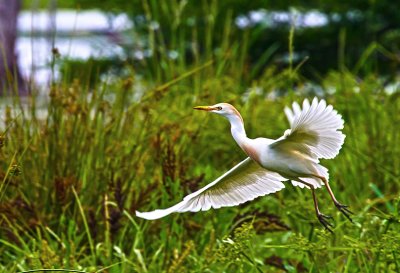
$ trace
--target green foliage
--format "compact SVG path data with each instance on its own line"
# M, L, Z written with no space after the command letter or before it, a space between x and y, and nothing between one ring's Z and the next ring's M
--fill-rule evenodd
M40 268L83 268L87 270L109 267L112 272L176 272L233 271L236 267L245 272L256 272L281 268L289 271L330 269L351 272L358 268L363 271L396 271L399 245L399 138L398 119L399 99L398 92L387 96L383 82L374 76L358 81L352 74L332 72L324 81L323 91L336 88L335 95L325 95L346 120L345 132L347 136L343 151L336 159L323 162L330 170L332 185L339 200L350 205L355 214L353 225L337 212L324 190L318 191L323 211L334 216L336 225L333 236L323 230L314 216L310 192L288 186L286 190L257 200L236 208L226 208L202 213L173 215L159 221L147 221L133 217L135 209L148 210L168 206L218 176L241 159L243 155L230 138L227 121L190 110L192 105L228 100L238 106L244 117L250 136L264 135L277 138L287 127L282 111L284 106L310 92L309 87L300 77L294 77L295 90L286 96L272 97L274 84L269 70L254 85L260 91L250 91L243 105L239 79L233 78L227 69L224 77L215 76L213 64L170 85L166 89L148 88L142 100L135 101L137 91L123 79L115 84L94 88L90 93L77 82L68 87L57 85L52 88L51 99L47 106L48 116L44 121L35 108L36 99L32 100L28 109L20 108L17 103L8 114L1 152L3 180L1 190L1 264L9 269L17 267L21 270ZM286 88L279 72L274 71L275 87ZM195 90L196 81L201 85L194 93L183 90Z
M265 68L250 66L246 53L249 40L234 41L228 26L221 34L220 51L208 50L202 53L192 49L193 62L181 53L177 59L169 59L160 32L148 33L158 54L137 66L127 63L124 67L126 76L88 83L87 78L55 83L49 88L49 100L43 104L42 98L33 96L23 103L18 96L6 107L0 142L0 272L10 272L58 268L95 272L289 272L399 272L400 226L400 173L399 90L387 84L387 80L370 71L360 78L356 70L332 70L316 84L302 75L304 65L282 68L271 65ZM316 95L326 98L344 117L346 141L338 158L322 162L329 168L331 185L338 199L354 211L354 224L350 223L335 208L324 189L317 190L322 212L333 216L335 226L333 235L323 230L314 215L311 192L288 185L285 190L236 207L195 213L175 214L157 221L147 221L134 216L135 209L145 211L169 206L219 176L245 156L230 137L228 123L220 117L192 111L192 106L225 101L233 103L242 113L249 136L279 137L288 126L283 111L284 106ZM210 24L203 32L209 35L214 31ZM175 39L176 46L184 46L184 40ZM195 38L195 42L206 44L211 41ZM360 69L365 61L360 59Z
M109 59L96 59L90 58L87 60L69 60L67 59L58 61L61 63L60 71L62 80L66 82L72 82L76 79L79 79L82 84L87 84L91 88L97 84L101 80L101 76L110 73L117 74L121 75L122 73L119 68L123 67L120 61Z
M253 229L253 223L245 223L234 230L232 237L228 236L222 239L220 248L218 250L217 255L220 260L225 263L241 261L243 257L249 250L249 242L252 238L254 234Z

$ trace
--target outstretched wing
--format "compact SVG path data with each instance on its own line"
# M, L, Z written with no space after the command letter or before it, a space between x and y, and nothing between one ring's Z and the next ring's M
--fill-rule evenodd
M314 160L318 161L318 158L334 158L339 152L344 142L345 136L340 130L343 129L344 122L340 114L330 105L326 105L325 100L319 100L314 98L311 105L306 98L303 103L303 109L294 101L292 110L286 107L285 112L290 124L291 128L285 131L284 136L280 138L275 142L271 144L271 147L287 150L289 149L303 154Z
M185 212L189 211L196 212L201 210L205 211L214 208L233 206L252 200L257 197L278 191L285 187L281 181L287 180L278 174L266 170L260 166L250 158L248 157L223 175L201 189L187 196L179 203L167 209L156 210L151 212L136 212L136 216L150 220L161 218L174 212Z

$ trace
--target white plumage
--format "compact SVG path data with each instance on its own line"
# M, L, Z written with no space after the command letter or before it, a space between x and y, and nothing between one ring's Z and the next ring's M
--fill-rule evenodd
M288 180L277 174L266 170L258 165L258 164L248 157L234 167L229 171L206 186L199 190L185 197L181 202L170 208L162 210L158 210L143 213L137 212L137 216L151 220L163 217L173 212L185 212L189 211L196 212L201 210L205 211L211 208L217 209L221 207L235 206L255 198L261 196L278 191L285 187L281 181Z
M211 106L199 106L194 109L209 111L224 116L230 121L232 136L245 153L249 156L226 173L201 189L187 196L179 203L169 208L147 212L136 212L136 216L151 220L160 218L174 212L198 211L237 205L261 196L278 191L284 188L283 181L292 180L293 185L311 189L313 194L316 213L320 222L329 230L330 223L325 219L328 217L319 212L314 189L326 185L333 201L340 211L351 220L349 216L350 211L336 200L328 184L328 170L319 163L319 158L332 159L338 154L346 136L340 131L343 127L344 123L341 117L331 105L327 105L325 101L314 98L311 105L307 99L303 102L302 109L296 102L292 104L292 109L286 107L285 112L290 124L290 129L286 130L283 136L276 140L264 138L251 139L247 137L244 127L243 120L239 113L231 104L221 103Z
M324 158L329 159L333 158L338 154L340 149L344 142L345 136L340 130L343 129L344 122L341 117L331 105L326 106L326 102L322 100L318 103L317 98L314 98L311 105L307 99L303 101L303 108L301 111L299 106L295 101L293 104L293 111L289 108L285 106L285 112L292 128L286 131L282 141L294 142L301 146L305 149L309 148L310 152L309 156L316 158Z
M291 128L285 131L283 136L270 145L277 150L278 148L282 152L287 151L300 153L304 159L308 159L308 164L312 164L318 175L324 177L328 180L329 177L327 169L319 164L319 158L331 159L337 155L344 142L345 136L340 130L343 129L344 122L341 117L331 105L327 106L324 100L318 102L317 98L314 98L311 105L307 99L304 100L302 110L296 101L292 104L293 110L285 106L285 113L289 121ZM323 185L321 179L314 177L303 177L303 180L317 188ZM292 180L293 185L302 187L308 187L301 183Z

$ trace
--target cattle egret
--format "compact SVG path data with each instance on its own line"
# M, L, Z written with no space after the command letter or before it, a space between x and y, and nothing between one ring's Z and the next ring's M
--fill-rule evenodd
M298 103L294 102L291 109L286 107L284 111L290 123L290 129L286 130L283 136L277 139L260 138L252 139L247 137L241 115L233 106L227 103L221 103L211 106L198 106L193 109L219 114L227 118L230 122L232 136L241 149L246 153L248 157L211 183L197 191L187 196L179 203L169 208L147 212L135 212L138 217L152 220L160 218L175 212L185 212L189 211L196 212L201 210L205 211L211 208L217 208L233 206L252 200L258 197L282 190L285 186L282 182L290 180L294 186L311 189L317 218L326 229L331 231L332 224L327 220L331 217L321 213L318 206L315 190L325 185L336 207L351 221L350 216L351 212L346 205L339 203L335 197L328 183L328 170L318 162L320 158L330 159L335 157L339 152L346 137L342 132L344 121L331 105L327 105L325 101L314 98L311 104L305 99L301 108Z

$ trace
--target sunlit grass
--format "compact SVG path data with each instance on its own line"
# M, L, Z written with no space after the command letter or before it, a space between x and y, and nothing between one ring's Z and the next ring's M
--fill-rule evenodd
M93 87L79 81L57 83L49 88L50 99L46 107L48 115L45 119L39 116L35 96L22 107L17 98L7 111L0 136L0 236L0 272L10 272L56 268L96 272L272 272L282 270L293 272L400 272L399 182L400 172L399 92L388 95L383 81L373 74L362 79L346 69L330 72L318 86L301 77L301 68L284 70L269 66L260 73L251 71L246 62L247 40L231 41L229 27L232 22L228 19L220 50L214 53L213 40L198 41L194 33L193 42L201 46L203 53L192 48L191 62L182 53L177 60L168 59L160 32L148 33L156 53L153 59L146 60L138 67L126 65L132 73L108 83L99 83ZM343 149L337 158L322 162L329 168L332 187L340 201L349 205L354 214L354 225L335 209L324 189L317 192L323 212L334 217L334 235L323 230L314 215L311 192L288 185L283 191L236 207L196 213L175 214L157 221L146 221L133 216L136 209L145 211L168 206L222 174L245 156L231 138L226 120L192 111L194 105L226 101L234 104L242 113L249 136L279 137L288 126L283 110L284 106L314 95L325 97L344 117L346 139ZM177 37L170 37L173 48L187 49L177 30ZM212 19L205 29L206 37L212 36ZM212 16L216 6L203 6ZM150 7L146 16L154 16ZM171 27L178 28L179 20Z

